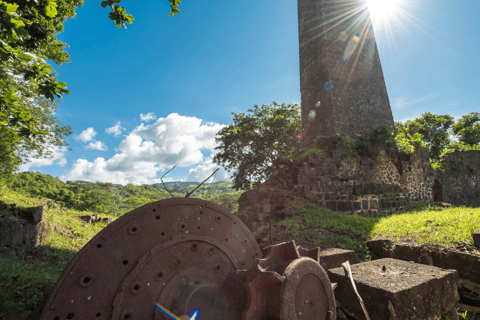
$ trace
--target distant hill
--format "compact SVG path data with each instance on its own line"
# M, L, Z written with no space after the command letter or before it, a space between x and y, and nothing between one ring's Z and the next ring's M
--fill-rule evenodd
M161 183L136 186L132 184L123 185L100 182L94 183L87 181L70 181L64 182L57 178L37 172L30 171L14 174L6 183L7 187L13 190L33 197L53 199L59 206L77 210L95 212L103 214L115 214L120 215L151 202L172 198ZM199 198L214 202L227 208L234 213L238 209L237 201L242 192L232 189L233 182L220 181L214 183L201 185L190 197ZM183 197L198 186L200 182L169 181L165 183L169 192L176 197Z
M195 191L194 195L201 195L206 193L212 196L216 196L221 194L230 193L236 193L236 190L232 188L234 182L222 181L211 183L205 183ZM165 182L166 187L171 193L175 193L186 194L194 189L201 183L199 182L183 182L180 181L176 182ZM166 191L162 183L151 184L151 186L159 190Z

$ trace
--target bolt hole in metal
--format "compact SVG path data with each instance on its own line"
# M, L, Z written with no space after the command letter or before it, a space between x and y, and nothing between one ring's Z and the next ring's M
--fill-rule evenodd
M180 225L180 229L183 230L185 230L186 227L185 224L181 224L183 225Z
M97 244L97 248L100 248L98 249L102 248L102 244Z
M101 313L97 313L96 316L96 317L100 317L101 315Z
M123 265L127 265L128 264L128 260L124 260L123 263Z
M156 217L156 220L159 220L160 218L160 216L158 214Z
M165 234L166 233L162 232L161 235L164 236Z
M140 231L138 226L136 225L131 225L128 230L128 233L131 235L137 234Z
M156 212L156 209L154 207L153 212Z
M196 251L198 249L198 245L196 244L192 244L191 249L192 251Z
M157 275L157 278L160 279L163 277L164 273L163 272L159 272Z
M83 279L83 283L89 283L91 279L88 277L86 277Z
M220 222L221 220L221 216L217 216L216 219L217 222Z
M211 255L215 254L214 253L214 248L209 248L208 253Z
M66 318L67 319L73 319L74 318L74 314L70 313L69 313Z
M219 266L218 264L215 268L215 271L219 271L221 268L220 264Z
M197 226L197 229L200 230L200 226Z
M123 319L127 320L125 319L131 319L131 315L130 314L125 314L123 317Z

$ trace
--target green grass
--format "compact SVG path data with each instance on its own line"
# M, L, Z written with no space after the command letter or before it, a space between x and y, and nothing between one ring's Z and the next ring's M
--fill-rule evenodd
M84 227L78 216L90 213L72 210L64 211L59 208L48 208L44 212L43 219L45 227L44 237L40 239L40 246L22 254L19 258L12 260L0 259L0 316L3 310L8 310L17 307L24 309L34 309L43 298L48 296L65 268L78 251L95 235L105 227L106 223L85 224ZM37 199L28 197L5 188L0 191L0 199L9 204L15 203L19 207L30 207L44 205L44 199ZM36 259L29 261L26 256L42 255L57 260L54 264ZM0 212L1 215L7 215L9 219L15 219L10 210L6 209ZM107 216L114 220L114 216Z
M472 233L480 230L480 208L468 208L464 207L448 208L441 208L423 204L417 204L416 209L388 215L384 213L375 217L367 217L337 213L312 204L292 204L292 206L299 214L274 224L274 237L283 233L298 241L306 241L320 245L355 250L361 261L369 260L371 255L365 247L365 241L382 237L392 239L396 243L403 241L419 244L437 244L443 246L454 246L465 251L479 253L473 246ZM259 227L257 234L269 229L269 223Z
M417 209L407 212L369 217L339 214L304 201L289 204L292 210L296 212L294 216L274 224L274 238L281 234L298 241L306 241L326 246L355 250L360 261L371 260L371 254L365 245L365 241L381 237L387 237L396 241L413 241L418 244L429 243L462 247L467 251L474 252L471 235L474 232L480 230L480 208L438 208L427 205L417 205ZM105 227L105 223L84 224L77 216L89 213L72 210L64 211L59 208L48 208L44 213L44 220L46 231L40 246L13 260L0 260L0 312L16 307L33 310L43 298L48 296L62 272L77 252L94 236ZM0 199L9 204L16 203L17 207L30 207L44 204L44 199L31 198L5 188L0 191ZM38 259L27 259L27 256L41 255L54 259L55 263L46 262ZM257 232L261 232L270 227L266 224L260 227ZM0 214L13 216L7 210L3 210ZM107 216L114 220L114 216Z

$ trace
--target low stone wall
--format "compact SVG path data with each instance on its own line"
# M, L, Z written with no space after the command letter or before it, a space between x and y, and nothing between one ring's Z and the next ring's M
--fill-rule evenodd
M436 201L443 201L458 206L462 205L476 207L480 207L480 150L471 150L469 151L457 151L443 156L441 163L442 169L436 170L435 175L436 180L435 183L437 197Z
M398 158L380 147L375 147L370 156L353 156L347 157L343 148L337 143L336 147L325 153L302 161L278 160L274 163L275 169L271 178L256 189L248 191L241 196L239 200L240 217L251 230L255 230L257 225L267 218L280 219L284 216L284 209L287 202L297 196L311 200L324 207L337 212L367 216L374 216L383 211L394 212L408 208L410 202L433 202L432 186L434 182L434 173L428 159L428 150L420 149L408 157Z
M14 213L10 214L0 214L0 259L9 259L14 258L19 255L24 251L30 249L39 245L39 240L43 233L44 227L42 220L44 207L42 206L31 208L18 208L14 205L7 205L0 201L0 210L10 209Z

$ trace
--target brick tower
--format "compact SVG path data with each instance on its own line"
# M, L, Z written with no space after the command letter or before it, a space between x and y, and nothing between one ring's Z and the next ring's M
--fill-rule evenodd
M341 132L354 139L360 136L370 133L373 129L386 124L394 127L394 123L368 8L364 0L298 0L298 13L302 120L302 147L309 147L317 135L334 136Z

